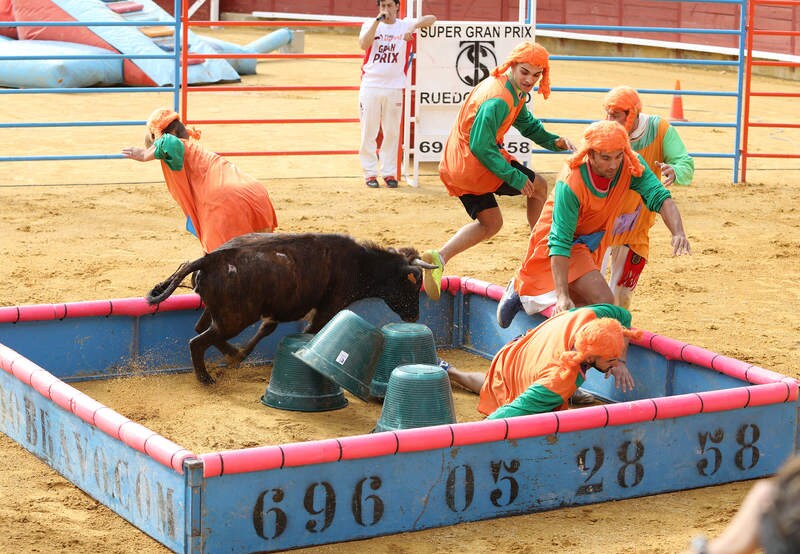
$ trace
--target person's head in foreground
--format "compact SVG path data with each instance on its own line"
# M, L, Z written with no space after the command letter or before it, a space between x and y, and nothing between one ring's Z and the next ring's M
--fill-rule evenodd
M572 169L576 168L584 163L588 163L593 173L608 180L615 177L621 166L625 165L630 170L632 175L638 177L642 175L644 168L636 154L631 148L628 135L624 127L615 121L602 120L591 124L585 129L579 149L568 158L567 162Z
M512 80L522 92L530 93L538 81L539 85L539 92L545 100L550 96L549 59L549 53L544 47L532 41L526 41L517 45L509 54L503 63L492 71L492 75L498 77L510 69L510 76Z
M582 366L587 367L592 367L605 374L614 366L620 363L625 363L624 357L627 347L626 339L636 338L641 335L640 331L627 329L615 318L598 318L587 323L577 331L572 350L563 352L560 356L560 361L563 368L568 371L578 369Z
M145 146L148 148L164 134L171 134L179 138L185 139L192 138L199 139L200 135L199 131L195 129L189 129L180 121L180 117L178 113L168 108L158 108L151 113L146 123Z

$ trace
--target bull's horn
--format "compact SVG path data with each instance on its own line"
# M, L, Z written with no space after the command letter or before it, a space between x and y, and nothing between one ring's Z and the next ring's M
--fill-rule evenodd
M428 269L430 270L438 268L439 266L425 262L419 258L415 258L411 263L410 265L420 267L424 269Z

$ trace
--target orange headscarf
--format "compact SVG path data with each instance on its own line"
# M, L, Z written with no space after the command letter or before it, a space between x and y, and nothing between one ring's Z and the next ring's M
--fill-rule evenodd
M583 164L589 151L599 151L608 152L623 149L625 162L633 175L637 177L641 176L645 167L640 163L639 159L631 148L628 134L622 125L614 121L603 120L590 124L585 130L581 144L577 152L570 156L567 160L568 165L573 169Z
M533 66L538 66L542 68L543 72L540 80L538 84L538 91L546 100L550 94L549 63L549 53L545 48L537 43L530 41L524 41L516 46L507 57L503 64L497 67L492 71L492 75L497 77L504 73L510 67L515 64L522 63L527 63Z
M578 365L591 357L612 358L621 358L625 349L625 339L637 338L641 336L642 331L626 329L616 318L599 318L589 322L577 331L573 350L563 352L559 358L565 369Z
M174 121L180 119L179 113L167 108L158 108L151 113L146 123L147 133L153 142L162 136L164 129ZM187 132L191 138L199 139L201 135L200 131L194 128L187 127Z
M636 90L628 86L618 86L608 92L603 102L603 107L606 112L613 110L627 111L628 113L624 126L628 134L632 131L634 123L642 109L641 100Z

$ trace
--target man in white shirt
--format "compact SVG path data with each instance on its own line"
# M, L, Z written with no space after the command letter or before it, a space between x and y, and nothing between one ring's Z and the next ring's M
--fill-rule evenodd
M378 175L380 174L389 188L397 188L397 157L402 111L402 96L406 81L406 72L412 36L416 29L433 25L437 18L432 15L425 15L417 19L398 19L399 0L376 0L379 12L376 18L364 23L359 34L359 45L365 52L359 96L361 131L360 160L367 186L371 188L379 188ZM382 130L383 137L379 157L376 153L378 130Z

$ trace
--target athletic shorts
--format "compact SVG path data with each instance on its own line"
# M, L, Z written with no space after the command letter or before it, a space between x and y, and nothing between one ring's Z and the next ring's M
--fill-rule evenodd
M475 220L480 212L488 209L498 207L495 195L510 196L516 196L521 194L521 191L513 187L504 181L494 192L478 195L466 194L459 197L465 209L470 217ZM526 175L531 182L534 180L536 175L534 171L514 160L510 162L512 167L521 171Z

